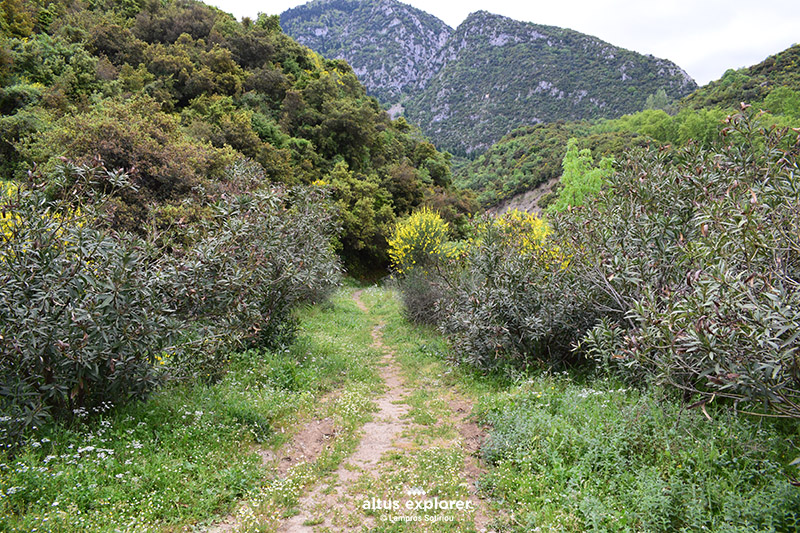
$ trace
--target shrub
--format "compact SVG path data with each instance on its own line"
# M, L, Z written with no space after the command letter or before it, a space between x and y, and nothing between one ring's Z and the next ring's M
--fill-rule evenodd
M447 256L446 242L449 235L449 226L437 213L427 208L422 208L397 224L389 241L389 255L392 261L393 267L398 274L406 274L417 268L428 268L440 261Z
M75 413L92 409L107 401L122 401L142 396L156 384L160 375L154 366L155 359L173 339L177 327L165 313L149 279L147 267L134 240L92 227L92 206L72 207L49 201L42 192L4 184L3 188L0 257L0 360L0 404L3 414L0 430L0 441L13 443L21 432L53 415L69 418ZM92 181L102 178L122 185L125 175L107 172L100 166L79 168L69 197L79 197Z
M124 101L105 100L94 106L87 112L63 117L46 130L18 144L19 151L28 162L39 164L46 170L52 170L63 156L82 163L99 155L107 167L129 169L129 175L136 188L123 190L115 199L117 205L113 213L115 227L140 231L151 204L184 199L200 186L208 186L224 160L225 152L202 143L189 141L181 130L178 120L162 111L152 98L144 96Z
M569 348L579 338L578 333L591 324L594 316L587 303L587 296L581 286L575 284L563 253L551 240L549 226L535 215L515 211L495 219L484 219L477 222L473 239L466 245L463 258L449 263L444 271L448 295L441 301L444 309L441 327L464 362L483 368L491 368L510 364L525 366L536 364L559 366L576 360Z
M330 242L336 231L333 206L319 189L299 188L275 188L224 199L215 206L216 213L197 230L202 236L182 254L161 260L158 282L162 296L183 322L192 325L189 337L197 349L184 351L173 367L184 377L216 377L225 368L226 354L234 347L273 347L287 343L293 338L295 327L292 311L297 305L324 300L337 285L340 274L339 263Z
M724 130L729 143L720 150L701 150L691 145L675 153L651 150L632 155L594 204L558 221L558 230L575 255L571 269L605 310L606 318L586 336L582 346L587 354L614 367L633 380L643 377L679 388L689 396L699 393L705 402L720 396L761 404L760 412L800 417L800 368L798 364L800 244L798 240L800 193L796 182L798 146L796 135L777 129L763 130L747 112L729 118L729 127Z
M10 42L13 55L12 73L24 77L28 82L38 83L48 86L51 92L61 93L71 99L78 99L100 88L100 83L97 77L97 58L88 53L81 43L69 43L62 38L50 36L46 34L38 34L29 39L15 39Z
M389 240L389 253L401 292L407 317L414 322L421 323L436 324L440 320L439 303L444 294L443 279L439 271L443 263L454 253L455 249L447 242L450 231L449 224L443 220L438 213L427 208L422 208L396 224L392 236Z
M215 206L214 217L199 220L188 229L190 245L169 252L126 234L102 229L102 211L110 196L97 191L112 191L129 185L125 173L107 171L99 160L93 166L64 165L52 183L64 186L56 200L41 191L3 185L0 209L0 297L4 303L0 311L0 442L12 444L29 428L54 417L67 420L98 408L106 402L118 404L143 396L165 377L214 379L221 374L233 347L272 347L290 341L296 328L292 312L299 304L323 300L337 284L340 268L330 241L336 230L332 205L319 190L277 188L222 198ZM253 168L239 165L230 172L249 174ZM232 177L233 181L249 179L249 175Z
M421 269L415 269L396 281L402 299L405 316L414 323L435 325L440 323L442 318L441 311L441 301L447 294L443 279L434 273L423 273Z
M744 105L742 113L729 117L722 132L726 145L706 150L693 143L679 150L668 148L629 151L590 204L551 214L552 231L526 241L526 229L511 218L486 224L458 267L447 268L448 290L442 328L467 361L485 368L509 361L562 363L588 357L634 381L670 385L705 402L724 396L756 407L760 414L800 417L800 373L797 325L800 320L800 210L800 190L796 181L800 144L795 133L773 127L765 129Z

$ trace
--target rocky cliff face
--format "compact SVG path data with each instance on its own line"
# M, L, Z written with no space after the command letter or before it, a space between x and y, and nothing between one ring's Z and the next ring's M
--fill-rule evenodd
M347 60L370 93L378 97L386 106L401 104L408 119L421 127L438 145L460 155L482 151L516 126L560 120L618 116L640 110L648 96L663 88L668 96L678 99L695 90L697 84L674 63L616 47L597 38L566 29L522 22L484 12L473 13L455 30L428 14L394 0L318 0L283 13L280 21L286 33L324 55Z
M396 103L422 90L430 79L441 67L438 56L453 30L442 21L424 12L394 0L317 0L289 10L281 14L281 25L284 31L298 41L327 57L347 60L369 92L388 104Z

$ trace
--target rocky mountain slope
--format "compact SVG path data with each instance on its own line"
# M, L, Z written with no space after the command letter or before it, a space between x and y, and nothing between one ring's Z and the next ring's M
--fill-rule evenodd
M453 30L442 21L427 13L394 0L316 0L302 6L288 10L281 15L281 25L285 32L303 44L329 58L346 59L369 92L385 103L393 104L419 92L442 66L440 54Z
M460 155L482 152L514 127L542 122L616 116L640 110L648 96L663 88L669 97L678 99L695 90L697 84L673 62L621 49L597 38L566 29L523 22L484 12L472 13L455 31L433 16L394 0L317 0L286 12L280 17L283 30L300 42L331 58L346 58L368 90L388 106L403 106L406 118L419 125L440 146Z

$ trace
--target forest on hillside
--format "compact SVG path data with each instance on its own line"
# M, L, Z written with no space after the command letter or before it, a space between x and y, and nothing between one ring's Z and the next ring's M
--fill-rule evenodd
M139 192L122 197L112 215L114 226L140 232L147 221L160 229L176 228L175 220L201 220L209 199L217 197L230 169L245 159L261 173L255 184L266 181L290 185L328 183L342 214L341 256L356 270L386 261L384 240L393 221L420 204L436 204L456 218L470 207L451 189L448 158L404 123L391 122L375 100L367 96L346 62L326 60L282 34L276 16L240 21L216 9L194 1L129 3L66 1L45 3L13 0L4 1L0 106L3 112L0 146L4 179L23 179L32 168L49 176L62 157L78 163L99 156L107 168L131 171Z
M797 80L797 69L800 46L794 46L750 67L726 72L722 79L711 83L678 101L661 90L647 98L643 110L614 119L587 121L562 121L533 125L515 129L483 153L457 160L454 172L456 185L476 192L482 206L490 207L559 177L562 160L566 152L568 139L576 138L581 148L590 149L596 163L606 156L621 159L628 149L649 145L680 146L692 141L708 148L724 141L718 136L726 118L737 111L743 102L763 112L760 123L792 128L800 127L800 84ZM541 199L543 209L554 197L550 195Z

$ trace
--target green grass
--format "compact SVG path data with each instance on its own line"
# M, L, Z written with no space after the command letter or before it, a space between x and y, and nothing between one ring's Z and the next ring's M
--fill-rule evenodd
M323 471L331 471L356 443L352 434L363 421L366 399L380 382L373 368L376 354L371 348L370 328L352 301L349 290L343 290L329 303L302 311L299 339L291 348L276 352L250 351L233 355L226 376L212 385L176 386L162 389L146 401L118 408L111 406L70 427L54 426L40 429L13 457L0 454L0 530L47 531L178 530L190 524L209 523L236 510L239 501L268 490L281 502L291 502L302 488ZM277 487L274 472L266 471L256 450L258 446L275 448L284 443L301 421L312 416L335 415L343 435L312 467L300 466L290 480ZM316 399L333 390L342 391L323 413Z
M708 410L710 421L699 411L686 411L683 405L657 389L646 390L630 389L600 378L583 385L564 375L538 375L499 394L485 396L475 408L481 419L492 426L491 437L483 449L483 455L492 468L483 481L484 494L500 502L511 512L510 530L607 531L795 531L800 525L800 489L789 484L787 465L797 453L797 426L788 429L767 421L733 415L728 405Z

